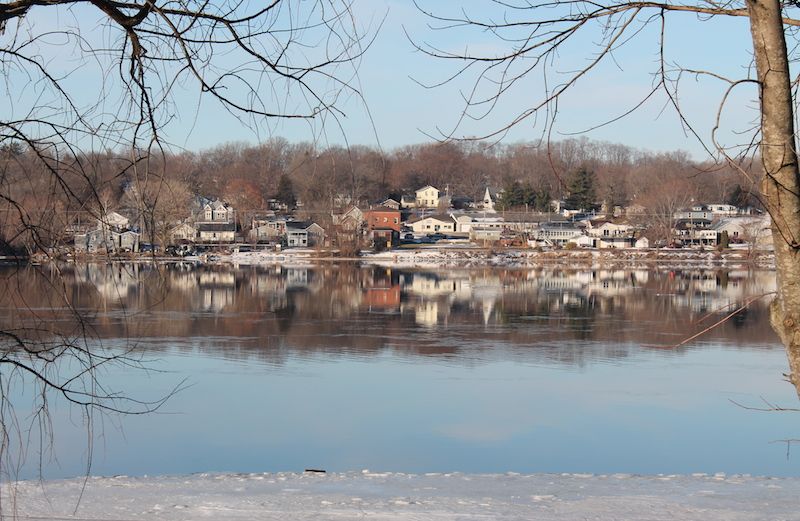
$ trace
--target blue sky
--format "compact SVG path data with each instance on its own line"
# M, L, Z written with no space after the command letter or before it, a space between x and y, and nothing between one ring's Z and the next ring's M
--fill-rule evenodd
M259 121L247 126L220 107L216 100L198 95L197 85L188 80L174 90L174 115L163 132L174 146L197 150L232 141L255 143L279 135L293 142L316 140L322 145L347 143L380 146L387 149L431 140L426 134L439 135L439 130L451 131L463 106L460 96L474 84L467 78L460 78L436 89L426 89L418 83L435 83L447 77L457 63L437 61L415 50L405 33L420 43L428 42L447 50L476 49L489 53L502 52L501 42L482 32L430 31L429 21L409 0L354 0L353 15L359 26L371 32L383 21L373 43L359 63L357 74L352 81L364 97L344 96L337 101L345 116L316 122ZM571 88L559 103L559 115L554 126L553 139L567 137L615 117L629 109L651 89L657 67L658 24L653 24ZM699 22L692 14L668 14L667 59L686 68L709 70L737 79L747 77L750 60L750 35L746 19L732 18ZM703 148L683 127L664 95L660 93L631 115L615 123L581 134L593 139L615 142L653 151L685 150L702 160ZM725 85L717 80L686 73L681 82L680 101L686 115L701 136L709 139ZM482 120L455 129L454 136L484 135L503 127L515 112L540 98L542 91L542 76L536 72L506 94L497 107ZM751 127L757 119L756 90L750 85L736 88L723 113L720 140L727 146L744 140L737 132ZM562 73L582 67L594 51L597 32L582 33L562 50L550 69L550 82ZM97 65L77 63L73 61L69 80L74 88L90 96L98 93L107 105L118 103L118 96L97 89ZM457 14L462 7L474 17L500 17L498 4L477 0L456 3L428 0L421 4L442 13ZM38 7L35 25L41 28L58 28L77 23L74 15ZM541 121L525 121L507 134L503 142L536 140L543 134ZM48 49L52 62L70 63L70 45ZM112 42L116 36L96 24L89 37ZM10 96L11 109L14 113L15 97ZM17 100L17 113L25 104Z

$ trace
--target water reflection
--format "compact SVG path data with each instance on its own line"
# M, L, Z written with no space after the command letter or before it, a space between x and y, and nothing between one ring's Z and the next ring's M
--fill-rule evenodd
M222 356L253 356L278 364L290 351L371 354L385 350L425 356L477 350L490 358L492 350L572 364L627 355L631 349L669 348L713 323L755 295L774 291L774 273L718 270L696 271L497 269L404 270L346 264L328 264L316 267L234 267L185 264L115 264L74 265L0 270L0 275L13 282L0 297L5 325L21 320L19 309L61 310L59 321L48 320L62 330L72 327L64 299L86 314L97 338L132 338L151 350L196 345ZM767 299L762 299L700 339L699 343L712 341L735 345L772 345L776 341L767 319ZM41 314L21 314L29 320L41 319Z
M692 344L674 349L674 345L729 313L732 308L775 288L772 272L518 269L419 270L335 264L312 267L233 267L184 264L91 264L0 269L6 288L0 294L0 320L5 328L38 325L54 334L75 335L82 331L107 346L136 346L158 371L145 373L120 364L103 370L103 379L136 398L155 399L186 377L192 388L171 398L165 413L122 418L124 433L105 429L91 472L102 474L148 474L214 471L257 472L321 467L331 470L373 469L415 472L458 470L476 472L741 472L796 476L796 462L785 458L784 448L771 442L794 437L796 416L754 413L730 403L761 404L760 398L788 406L788 386L780 380L787 360L768 323L767 299L762 299ZM51 478L84 473L86 431L57 395L51 403L59 464L46 470ZM37 476L35 457L20 472L25 477ZM77 308L87 321L79 328L68 304Z

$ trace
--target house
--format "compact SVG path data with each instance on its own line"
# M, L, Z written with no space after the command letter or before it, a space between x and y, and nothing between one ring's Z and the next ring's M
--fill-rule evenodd
M389 198L379 203L378 204L379 207L383 207L390 208L396 210L400 210L401 206L401 203L391 198Z
M734 216L740 213L739 208L733 205L727 204L714 203L707 206L715 217L725 217Z
M712 225L711 229L716 235L717 244L721 241L723 233L727 234L730 243L745 243L756 249L772 249L772 239L770 219L768 215L766 216L749 216L731 217L722 219Z
M275 212L271 210L267 210L255 215L251 218L250 229L259 228L257 227L263 226L274 220L276 216Z
M415 234L450 233L455 232L455 221L451 216L440 214L419 218L408 222Z
M490 213L496 212L495 207L499 200L503 191L502 189L498 190L487 186L484 193L483 199L481 202L481 206L484 211Z
M342 229L352 231L360 229L364 221L364 212L354 205L348 207L343 213L331 213L333 226L340 226Z
M504 228L505 223L503 217L490 217L471 215L466 214L458 215L452 214L451 217L456 221L456 233L470 234L472 230L477 228L484 229L495 229L500 230Z
M572 242L577 244L578 239L584 236L583 229L577 226L575 222L567 221L551 221L542 223L536 231L534 235L535 242L553 246L562 246L568 243Z
M129 227L129 219L122 215L114 211L105 213L98 218L98 229L104 228L121 232L127 230Z
M413 195L402 195L401 198L400 205L401 209L409 209L417 207L416 197Z
M193 225L187 222L183 222L175 227L169 232L170 240L173 243L195 242L198 235L197 228Z
M232 223L234 222L234 209L229 205L219 200L218 200L208 202L203 206L201 216L198 222Z
M304 221L290 221L286 223L286 245L289 247L313 247L323 244L325 234L324 229L316 223Z
M397 230L389 228L375 228L370 230L370 236L374 249L381 249L392 248L400 243L400 232Z
M273 217L273 218L254 220L250 231L248 235L249 240L255 242L276 242L285 236L287 220L282 217Z
M675 222L674 231L674 235L684 244L716 245L716 231L710 230L712 223L710 219L696 218L685 218L679 219Z
M504 231L502 228L494 227L486 227L477 225L479 226L471 226L469 233L469 238L471 241L482 242L488 241L493 242L500 241Z
M92 253L109 253L130 251L134 252L139 250L139 233L129 230L129 219L114 211L105 213L97 219L95 228L77 232L73 238L73 244L76 251Z
M440 201L440 191L431 185L428 185L415 191L415 202L417 208L438 208Z
M74 237L74 247L77 252L100 253L139 252L139 241L140 235L136 232L129 230L122 232L112 230L96 229L83 234L76 234Z
M399 210L386 207L380 207L366 211L365 218L368 230L383 229L390 229L399 232L401 229L401 215Z
M602 219L596 219L588 223L586 230L588 236L591 240L591 247L603 249L612 248L631 248L635 246L638 239L635 227L627 223L621 222L615 222Z
M235 239L235 224L226 222L198 222L196 226L198 234L198 240L202 243L232 243Z

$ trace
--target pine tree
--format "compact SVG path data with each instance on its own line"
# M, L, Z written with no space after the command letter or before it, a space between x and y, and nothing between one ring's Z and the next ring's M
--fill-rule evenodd
M280 177L275 198L280 202L285 203L290 211L295 207L297 199L293 189L293 185L288 176L284 174Z
M585 168L582 168L572 173L567 181L567 189L569 194L565 201L565 205L568 209L589 211L596 209L595 177L593 172Z

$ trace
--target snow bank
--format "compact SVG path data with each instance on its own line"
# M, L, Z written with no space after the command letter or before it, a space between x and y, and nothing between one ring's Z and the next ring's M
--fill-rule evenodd
M44 482L21 482L3 485L3 514L38 519L126 520L137 519L181 520L213 519L228 520L307 520L332 519L417 520L570 520L585 519L643 520L768 520L798 519L799 479L715 475L669 476L509 474L498 475L369 473L312 474L205 474L177 477L134 478L130 477L89 478L76 511L84 479L74 479Z

